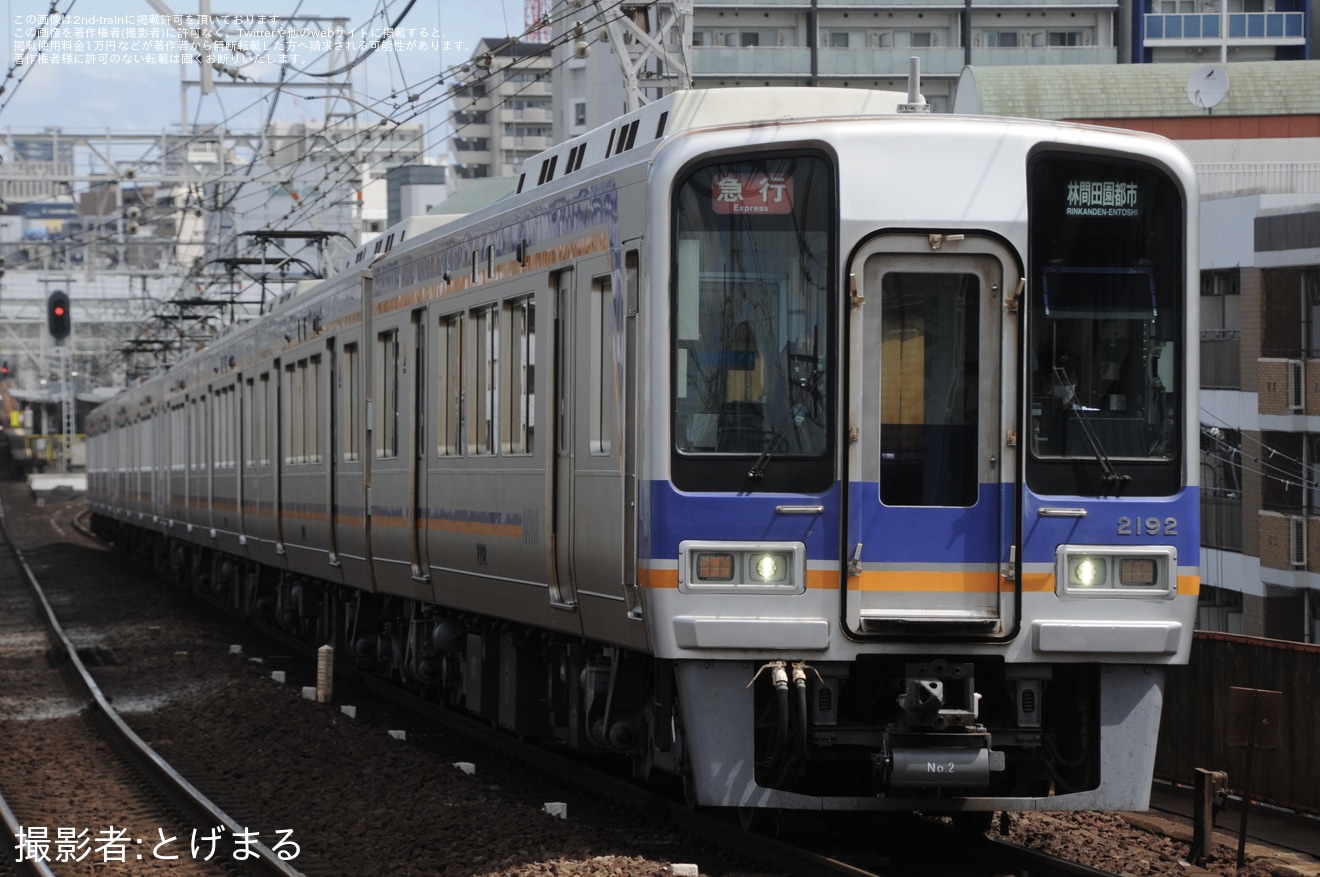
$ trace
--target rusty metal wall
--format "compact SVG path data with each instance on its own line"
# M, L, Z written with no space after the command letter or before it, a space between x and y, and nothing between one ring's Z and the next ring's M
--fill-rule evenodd
M1245 786L1245 749L1225 746L1230 688L1237 687L1282 691L1282 705L1276 749L1254 751L1250 785L1251 798L1306 812L1320 813L1320 676L1320 646L1226 634L1197 632L1188 666L1171 668L1166 686L1155 772L1157 778L1191 786L1196 767L1227 771L1229 789L1239 795Z

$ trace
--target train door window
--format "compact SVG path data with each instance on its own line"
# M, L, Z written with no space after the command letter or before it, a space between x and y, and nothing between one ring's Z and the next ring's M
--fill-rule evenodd
M377 459L396 458L398 454L399 391L401 364L398 329L392 329L377 335L375 403L375 455Z
M589 340L589 380L590 430L589 445L591 456L608 456L611 452L614 429L615 398L614 309L613 283L608 275L592 279L588 334Z
M315 355L299 362L303 397L303 457L306 463L321 463L323 458L322 450L321 355Z
M218 458L218 465L230 470L235 466L234 443L234 435L236 422L236 413L234 409L234 386L228 386L221 391L220 398L221 406L217 418L217 437L219 441Z
M249 468L255 465L254 452L256 445L252 435L254 416L255 382L253 378L247 378L243 385L242 406L242 429L240 433L240 459L245 468Z
M978 486L977 447L979 428L979 381L980 285L974 274L891 272L884 275L881 284L882 337L880 379L881 421L881 501L888 506L970 506L976 503Z
M505 433L505 450L512 454L527 454L533 451L535 364L535 304L530 295L506 303L508 334L508 375L505 410L501 412Z
M213 408L209 423L212 431L206 440L210 442L212 470L223 467L224 453L221 422L223 422L220 408L223 403L223 389L217 389L212 392L210 399Z
M187 442L187 433L186 412L184 404L182 402L170 406L168 421L170 436L169 444L171 464L171 468L178 471L185 470L186 464L188 447Z
M360 460L360 357L359 346L356 341L343 345L343 368L339 376L342 383L340 390L340 397L342 405L342 435L343 459L346 463Z
M154 458L153 450L154 446L152 424L149 416L141 419L136 423L135 440L128 452L133 458L133 468L142 470L151 468L150 463Z
M463 436L462 432L464 355L464 314L455 314L440 318L437 391L439 395L437 407L437 451L440 456L456 456L462 453Z
M304 426L302 410L306 400L301 383L304 372L297 368L297 363L287 363L283 371L284 380L282 391L281 413L284 442L284 463L289 464L296 464L304 462Z
M200 418L198 400L195 396L188 399L186 407L188 442L187 468L191 472L196 471L199 465L201 440L199 424Z
M470 449L473 454L494 454L496 449L496 426L495 401L498 397L499 339L499 313L495 306L478 309L472 312L473 349L473 384L471 396L473 409Z
M233 445L234 415L232 406L233 394L233 387L224 387L216 390L213 396L215 411L212 421L214 432L213 440L214 456L214 468L219 469L228 469L233 467Z
M257 451L257 466L266 467L270 465L272 457L271 449L274 432L271 428L270 419L271 410L270 399L270 375L268 371L260 376L257 387L258 391L257 396L258 411L254 421L254 435Z

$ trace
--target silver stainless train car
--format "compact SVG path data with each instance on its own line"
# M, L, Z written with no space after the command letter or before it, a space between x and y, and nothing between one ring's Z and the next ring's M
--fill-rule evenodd
M100 407L89 426L90 502L100 529L190 586L518 733L629 758L637 776L676 775L697 804L815 810L1139 809L1147 805L1166 667L1187 661L1198 589L1196 185L1189 161L1161 138L1069 124L897 113L906 95L843 89L732 89L680 92L529 161L516 196L430 230L404 224L359 250L339 272Z

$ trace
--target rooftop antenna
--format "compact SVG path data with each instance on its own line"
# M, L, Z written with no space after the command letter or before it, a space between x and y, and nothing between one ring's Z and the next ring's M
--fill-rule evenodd
M920 92L920 58L912 55L909 59L908 88L907 103L898 104L897 111L901 113L930 113L930 107Z

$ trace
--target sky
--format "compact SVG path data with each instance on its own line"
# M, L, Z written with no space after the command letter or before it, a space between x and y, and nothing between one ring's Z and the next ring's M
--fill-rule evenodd
M163 7L178 15L197 14L201 0L0 0L5 18L5 88L0 97L0 132L27 133L55 126L69 132L179 131L186 112L188 121L225 122L231 129L256 130L265 118L274 89L267 87L220 87L204 97L196 86L183 90L178 32L158 9ZM244 76L267 84L278 80L281 39L270 36L278 27L260 16L343 16L359 36L377 37L406 10L392 47L388 42L352 71L356 100L373 108L365 117L377 112L392 115L404 94L418 94L427 110L417 120L442 129L448 106L428 100L442 94L436 83L442 72L468 61L481 38L523 33L524 0L208 0L213 15L243 16L235 51L221 59ZM289 121L321 121L328 102L314 96L326 92L305 87L284 89L275 102L274 118ZM303 33L288 34L290 63L314 73L331 69L320 32L305 24ZM52 8L65 13L57 47L52 42L34 64L31 44L42 42L37 31ZM194 63L187 71L188 78L196 81L198 68ZM440 144L428 141L428 152L435 152ZM14 66L26 53L28 65Z

